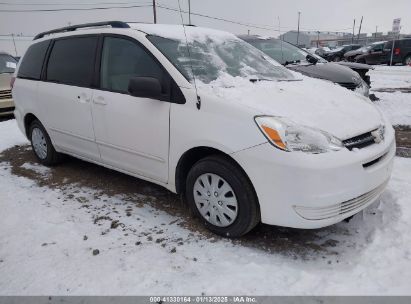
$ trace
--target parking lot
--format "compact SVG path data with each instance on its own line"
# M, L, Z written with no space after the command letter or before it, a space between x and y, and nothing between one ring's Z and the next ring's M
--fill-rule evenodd
M155 185L73 158L67 158L63 164L49 169L38 164L27 141L18 129L14 119L0 121L0 213L2 217L0 233L0 289L3 294L83 294L179 294L183 293L212 295L223 294L359 294L403 294L409 291L409 282L411 278L411 237L409 225L411 218L411 159L406 158L411 155L411 109L410 105L411 69L407 67L392 67L380 66L371 72L372 90L379 99L376 103L396 125L398 150L392 180L380 200L347 222L317 230L300 230L260 225L251 233L240 239L228 240L214 235L206 230L189 213L179 197Z

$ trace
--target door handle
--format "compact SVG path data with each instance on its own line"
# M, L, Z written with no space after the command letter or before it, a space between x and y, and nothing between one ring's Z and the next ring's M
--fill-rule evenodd
M102 105L107 105L107 103L104 98L105 97L99 96L98 97L93 99L93 103L95 104Z

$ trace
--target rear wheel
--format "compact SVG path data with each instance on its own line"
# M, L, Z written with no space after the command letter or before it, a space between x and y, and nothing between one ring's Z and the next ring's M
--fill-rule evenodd
M54 148L52 144L49 136L42 124L38 120L34 120L30 126L30 131L29 131L32 148L38 160L44 165L51 166L56 164L62 160L62 154L58 153Z
M404 60L404 64L410 66L411 66L411 55L408 55Z
M186 183L186 197L190 207L196 216L200 218L208 229L217 234L228 237L239 237L245 234L254 228L260 222L260 215L257 197L251 184L244 172L236 164L224 157L220 156L211 156L198 161L189 172Z

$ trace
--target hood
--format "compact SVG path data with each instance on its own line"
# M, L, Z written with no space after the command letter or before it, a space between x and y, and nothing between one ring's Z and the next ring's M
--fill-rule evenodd
M364 53L362 49L361 51L361 47L360 49L349 51L343 55L345 56L343 57L349 57L357 55L365 54L365 51Z
M358 63L354 62L349 62L341 61L337 63L336 64L347 67L351 69L358 70L372 70L376 69L372 66L367 64Z
M376 107L366 98L343 88L333 83L303 76L301 81L279 82L264 81L253 83L244 78L224 76L208 84L199 84L199 93L219 98L221 102L229 102L246 107L255 115L269 115L289 118L296 123L316 128L327 132L343 140L377 129L382 123L382 117Z
M0 91L5 90L10 90L10 81L13 75L14 74L4 73L2 74L0 74Z
M315 65L290 65L286 67L290 69L301 73L307 76L322 79L328 80L337 83L353 83L357 84L361 83L361 79L358 74L349 68L344 66L332 63L318 63Z

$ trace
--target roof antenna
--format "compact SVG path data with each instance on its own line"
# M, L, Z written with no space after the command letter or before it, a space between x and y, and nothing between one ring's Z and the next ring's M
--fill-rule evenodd
M284 61L283 45L283 41L281 37L281 25L280 16L278 16L278 18L279 30L278 30L280 35L279 38L280 36L280 40L281 52L282 60L281 65Z
M197 101L196 105L198 110L202 109L201 108L201 99L198 93L196 82L196 80L192 64L190 49L188 42L188 40L184 23L181 7L180 2L180 0L176 0L178 1L180 15L181 21L183 27L186 43L188 54L190 61L190 67L193 78L197 99Z

